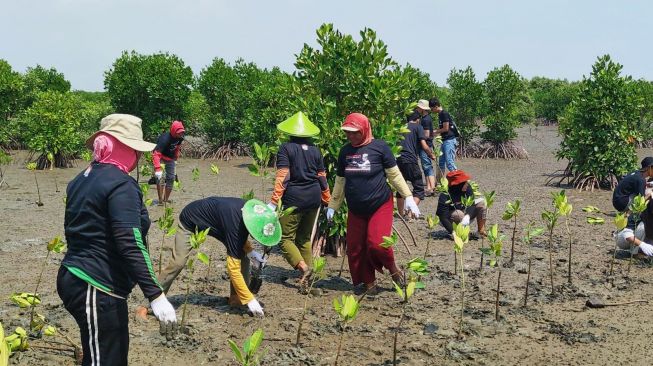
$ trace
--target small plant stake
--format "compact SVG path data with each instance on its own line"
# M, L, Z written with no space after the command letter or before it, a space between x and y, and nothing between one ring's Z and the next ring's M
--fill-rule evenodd
M38 201L35 203L40 207L44 205L41 199L40 191L36 174L37 163L33 162L32 163L28 163L26 166L27 169L33 172L35 180L37 191L38 197Z
M483 193L483 197L485 201L486 207L486 217L488 217L490 208L492 207L495 201L496 197L496 193L495 191L491 191L489 192L485 192ZM482 250L481 253L481 257L480 261L479 270L481 271L483 270L484 260L484 254ZM481 235L481 248L484 248L484 245L485 237Z
M427 244L425 249L424 258L425 259L427 259L429 255L430 244L431 238L431 233L435 227L439 224L440 220L438 216L430 215L426 215L426 217L427 227L429 231L427 237Z
M560 196L554 195L554 210L550 211L545 209L542 213L541 216L546 225L548 232L549 267L550 271L550 276L551 294L554 295L555 293L554 285L553 262L552 258L553 246L553 233L558 220L560 215L558 210L555 204L555 199Z
M511 240L511 253L509 263L514 263L514 249L517 229L517 225L518 217L521 211L521 201L517 198L514 203L510 202L507 205L506 209L503 214L502 217L503 220L513 220L513 228Z
M342 295L340 302L338 298L334 298L333 303L333 307L339 318L338 322L340 326L341 332L335 361L334 365L337 366L342 347L342 343L347 325L353 321L356 317L358 313L359 307L359 303L353 295Z
M617 229L617 233L621 231L626 228L628 220L627 213L618 213L614 219L614 223ZM611 281L613 281L613 271L614 263L618 249L618 247L615 240L614 252L613 250L613 255L610 262L609 279Z
M262 357L257 352L263 340L263 330L258 329L244 342L242 351L234 341L228 339L228 343L232 351L237 362L242 366L250 366L259 365Z
M44 270L47 265L49 258L52 253L60 253L66 249L66 243L62 241L58 235L48 243L47 248L47 252L46 257L42 265L41 270L39 275L34 293L34 296L38 296L38 291ZM31 306L30 317L30 324L34 324L34 318L36 306L39 303L32 302Z
M565 225L569 240L568 267L568 283L572 285L572 247L573 239L571 231L569 227L569 220L571 213L573 209L572 205L568 203L567 198L564 191L561 191L556 197L554 202L557 210L561 216L565 216Z
M532 221L526 228L526 232L523 240L527 247L528 253L528 264L526 285L525 288L524 307L528 306L527 305L528 293L531 274L531 267L532 261L531 248L532 240L536 237L540 235L544 232L544 227L534 227Z

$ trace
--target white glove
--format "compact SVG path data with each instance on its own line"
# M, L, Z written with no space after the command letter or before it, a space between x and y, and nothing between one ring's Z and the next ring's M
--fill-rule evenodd
M649 256L653 256L653 245L642 242L639 245L640 250L646 255Z
M409 196L405 198L405 209L406 211L410 211L415 217L415 218L419 218L421 214L419 209L413 198L413 196Z
M272 202L269 202L267 205L271 210L276 212L277 208L277 205Z
M154 173L157 180L160 180L161 179L163 174L162 170L157 170L159 171L155 171L155 173Z
M165 335L167 340L173 339L177 330L177 319L174 307L171 304L166 298L165 294L162 294L150 303L150 305L155 316L159 320L160 326L160 331L161 335Z
M327 208L326 215L326 217L328 221L332 221L333 218L335 213L335 210L331 208Z
M463 219L461 220L461 224L464 226L468 226L470 223L470 216L468 215L464 215Z
M263 309L258 301L255 298L246 304L250 312L255 316L257 316L264 317L264 313Z
M262 254L253 250L251 252L247 253L247 257L251 259L254 263L254 264L260 268L263 268L266 264L267 260L263 258Z

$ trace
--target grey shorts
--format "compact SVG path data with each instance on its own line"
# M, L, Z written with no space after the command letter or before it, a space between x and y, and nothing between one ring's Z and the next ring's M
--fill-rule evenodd
M161 162L165 167L165 175L158 183L159 185L163 185L165 183L166 188L172 188L175 178L175 170L176 164L175 160L167 161L162 160Z
M642 241L645 239L645 232L644 223L640 222L634 231L630 228L626 228L620 231L613 234L618 248L624 250L631 250L635 255L639 250L638 246L634 246L626 239L634 237Z

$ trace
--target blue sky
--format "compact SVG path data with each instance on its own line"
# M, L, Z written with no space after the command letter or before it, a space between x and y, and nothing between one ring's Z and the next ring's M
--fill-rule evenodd
M597 56L608 53L624 66L624 73L637 78L653 79L653 1L560 0L542 1L521 0L489 1L477 0L443 1L332 0L328 1L294 0L256 1L186 0L0 0L0 57L8 61L14 69L23 72L30 66L55 67L70 80L74 89L103 90L103 74L124 49L143 53L166 51L178 55L197 73L217 56L232 61L240 57L264 67L278 66L287 71L293 71L294 56L306 42L315 46L315 31L320 24L330 22L343 32L356 34L364 27L372 28L388 45L391 56L402 64L410 63L429 73L438 84L443 85L451 68L472 66L481 80L493 68L507 63L525 77L544 76L577 80L588 74Z

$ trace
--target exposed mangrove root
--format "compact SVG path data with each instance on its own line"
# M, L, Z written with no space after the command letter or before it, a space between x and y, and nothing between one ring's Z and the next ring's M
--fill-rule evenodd
M227 161L236 157L246 156L250 154L250 150L248 146L240 142L230 142L221 146L216 149L212 149L206 152L202 155L202 159L208 159L223 160Z
M466 148L468 157L484 159L488 158L495 159L504 159L508 160L519 159L528 159L528 152L521 146L512 141L509 141L501 143L494 143L486 141L482 141L480 142L471 144Z

